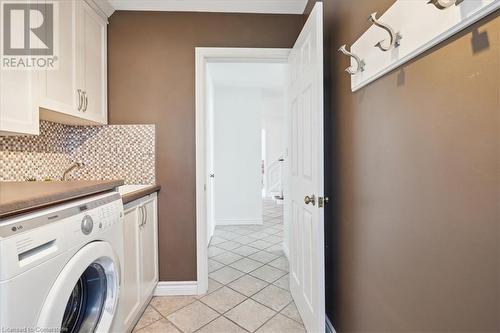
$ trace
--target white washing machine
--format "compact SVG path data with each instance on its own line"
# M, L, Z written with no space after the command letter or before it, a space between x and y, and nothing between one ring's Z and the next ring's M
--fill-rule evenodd
M123 206L121 196L114 192L90 197L5 220L0 222L0 331L5 332L89 332L108 332L113 330L112 326L120 293L121 265L123 261Z

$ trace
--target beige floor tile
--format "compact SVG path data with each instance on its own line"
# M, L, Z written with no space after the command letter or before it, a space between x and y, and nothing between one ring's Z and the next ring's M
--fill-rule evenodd
M159 312L154 309L151 305L148 305L148 306L145 310L140 319L137 323L134 329L135 330L139 330L163 318Z
M292 301L291 303L284 308L281 312L281 314L302 324L303 323L300 315L297 308L295 303Z
M151 302L150 305L154 307L159 313L165 317L174 312L191 303L195 301L195 297L191 296L168 296L164 297L154 297Z
M248 258L244 258L242 259L237 261L231 264L230 266L243 272L248 273L262 266L263 266L263 264L257 261Z
M218 317L218 313L200 302L197 301L169 315L167 318L170 321L183 332L188 333L193 332L200 328L211 321Z
M221 243L216 246L218 247L227 250L231 250L237 248L241 246L241 243L236 242L232 241L227 241L222 243Z
M267 282L272 283L287 273L276 268L266 265L265 265L261 267L249 273L249 274L253 276L261 279Z
M295 321L288 318L282 315L278 314L273 318L263 325L256 333L307 333L304 327Z
M264 238L268 237L270 235L262 231L258 231L251 234L249 234L249 236L257 239L260 241ZM273 244L265 242L262 243L260 242L256 244L255 242L249 244L250 246L257 247L260 249L265 249L263 248L268 247Z
M215 320L211 322L196 332L199 333L244 333L249 332L244 329L240 327L226 318L220 317Z
M242 256L248 256L261 250L252 247L250 246L244 245L240 247L232 250L230 251L232 252Z
M289 265L288 260L286 257L282 256L268 263L268 265L279 269L286 272L289 272Z
M230 252L225 252L213 258L212 259L217 261L225 265L231 264L232 263L243 258L243 257L237 254Z
M255 232L260 231L266 228L262 225L252 225L254 226L249 226L247 229L252 232ZM249 234L247 235L251 237Z
M222 314L234 307L247 298L243 295L227 287L224 287L200 299L204 303L217 311Z
M246 275L230 283L228 286L233 289L243 294L248 297L249 297L266 287L268 283L259 279L249 275Z
M181 333L174 325L165 319L164 319L157 321L150 325L145 327L140 330L136 331L138 333Z
M208 259L208 272L210 273L219 269L225 266L221 263L212 259Z
M290 286L289 274L287 274L279 279L273 283L274 285L286 290L290 290L289 286Z
M199 299L206 296L211 293L223 287L223 285L218 282L214 280L209 278L208 281L208 289L206 294L194 296L198 299Z
M214 236L214 238L213 236L210 242L210 246L211 246L215 245L228 241L224 239L219 237Z
M246 226L238 226L233 232L243 236L245 236L252 231ZM237 241L240 242L238 240L240 237L233 239L233 241Z
M208 258L211 258L221 254L225 253L226 251L222 249L215 246L210 246L208 249Z
M217 229L216 232L215 232L218 237L223 238L227 240L232 240L236 238L242 236L238 234L233 232L227 231L221 231L217 233Z
M268 243L274 244L278 244L283 242L283 238L278 236L271 235L262 239L264 240L262 241L270 242Z
M265 237L270 239L264 239L265 241L274 242L283 241L282 237L279 237L279 239L273 238L276 237L275 234L281 231L281 226L277 225L272 225L267 227L262 231L264 232L270 235L271 236Z
M248 256L250 258L254 260L256 260L263 263L267 263L279 257L279 256L276 255L265 251L260 251Z
M245 234L240 237L239 237L233 240L235 241L242 244L246 244L254 242L257 239L250 237L246 235L252 232L250 231L245 231Z
M228 266L211 273L209 273L209 277L220 283L224 284L224 285L229 283L244 275L244 273L233 268Z
M280 311L286 307L292 300L291 294L287 291L283 289L277 287L273 285L270 285L262 290L256 294L252 296L252 298L262 304L267 306L276 311Z
M214 280L209 278L208 281L208 287L207 294L209 294L217 290L223 286L222 284Z
M272 317L274 316L275 312L272 310L256 302L251 299L248 299L236 307L226 313L225 316L244 328L252 333L254 331Z
M274 254L278 256L284 256L284 254L283 249L281 244L278 244L274 245L265 249L268 252Z

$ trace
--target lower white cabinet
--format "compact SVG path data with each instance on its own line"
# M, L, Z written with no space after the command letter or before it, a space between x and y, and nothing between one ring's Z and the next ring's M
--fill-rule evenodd
M120 301L118 310L120 314L119 318L123 323L123 331L130 331L138 316L140 311L144 308L150 299L155 288L158 282L158 252L157 221L157 194L153 193L125 205L124 228L124 261L122 285Z

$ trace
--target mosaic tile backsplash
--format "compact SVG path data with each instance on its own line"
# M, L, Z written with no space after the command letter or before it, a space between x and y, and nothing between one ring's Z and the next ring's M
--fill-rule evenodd
M0 136L0 181L23 181L29 179L41 180L45 179L60 180L64 171L74 162L81 162L85 165L80 170L74 170L68 179L72 180L77 179L91 180L123 178L126 184L155 184L155 125L120 125L98 126L72 126L40 121L40 136Z

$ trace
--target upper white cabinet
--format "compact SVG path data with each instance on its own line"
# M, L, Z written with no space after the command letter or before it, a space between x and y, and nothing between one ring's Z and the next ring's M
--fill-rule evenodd
M37 5L41 8L55 2L57 9L54 13L55 27L54 42L57 59L57 66L51 69L23 70L0 70L0 135L39 134L39 119L74 125L107 124L107 17L112 13L112 9L106 1L84 0L69 1L65 0L50 1L40 0Z
M79 53L79 60L78 65L79 71L77 77L83 96L83 101L82 110L88 119L102 124L107 123L107 26L107 22L99 15L85 2L81 2L79 8L77 31L79 31L77 37Z
M47 70L42 78L43 94L40 103L41 119L63 123L80 125L91 124L107 124L107 20L85 1L69 1L59 0L60 61L58 70Z
M0 135L9 135L30 134L35 135L39 134L39 116L37 103L36 88L35 86L37 82L36 73L28 71L10 70L6 70L0 69Z
M49 70L43 71L40 75L40 105L42 118L53 120L59 119L64 115L73 116L78 110L79 101L77 91L76 68L76 15L77 1L58 1L59 9L59 14L57 18L59 26L59 45L58 66L58 70ZM52 114L43 109L52 110L60 114Z
M10 44L6 40L4 45L13 49L17 49L21 52L9 53L2 47L3 52L2 57L2 64L0 67L0 135L39 134L39 117L37 101L38 99L38 72L30 70L28 66L16 66L19 58L28 59L32 56L30 48L26 49L26 35L19 31L11 30L10 36ZM8 7L12 2L4 0L0 0L0 12L1 16L0 21L2 25L0 29L0 33L4 35L3 26L5 17L11 17L11 26L20 20L16 20L15 11L9 11ZM39 6L34 0L31 4L34 6ZM10 65L4 66L4 62ZM16 14L19 16L19 10Z

